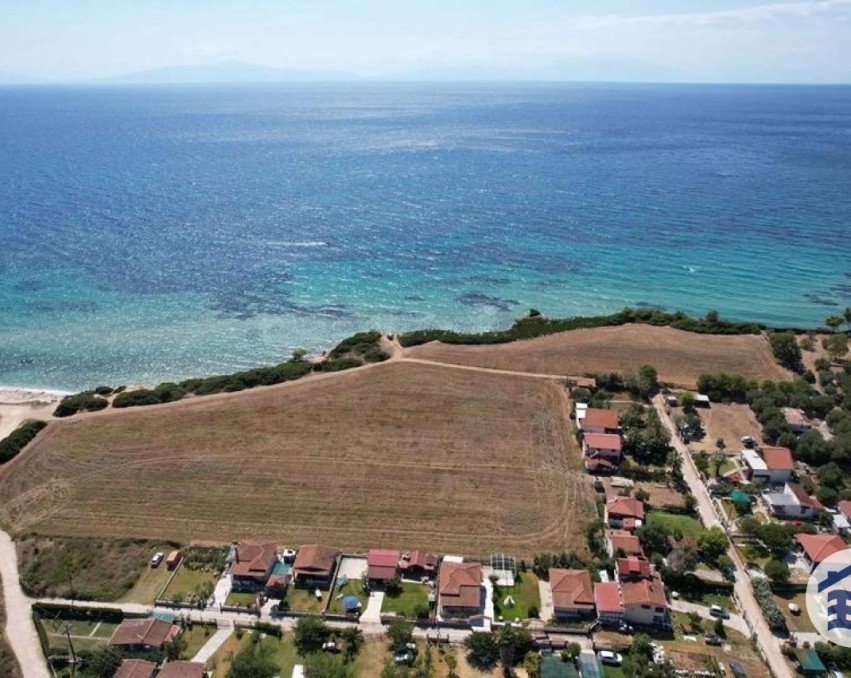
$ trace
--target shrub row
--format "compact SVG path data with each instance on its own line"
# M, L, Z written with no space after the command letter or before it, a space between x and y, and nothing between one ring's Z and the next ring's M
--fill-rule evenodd
M628 307L617 313L603 316L584 317L580 316L566 319L548 319L536 314L517 320L509 329L477 333L464 333L435 329L419 330L401 334L398 339L403 346L414 346L433 341L455 344L493 344L533 338L566 331L637 323L664 326L696 333L709 334L757 334L765 327L755 323L739 323L721 320L711 313L702 319L695 319L682 312L668 313L650 308L634 309Z
M766 579L758 578L752 579L752 587L756 598L763 611L764 616L769 626L773 630L783 630L787 627L785 617L773 597L769 583Z
M107 400L97 395L92 391L85 391L80 393L68 396L62 399L53 414L57 417L65 417L70 416L82 411L98 411L106 408L109 404Z
M5 438L0 443L0 465L9 461L19 454L22 449L33 440L40 431L47 426L46 422L39 420L31 420L23 423Z

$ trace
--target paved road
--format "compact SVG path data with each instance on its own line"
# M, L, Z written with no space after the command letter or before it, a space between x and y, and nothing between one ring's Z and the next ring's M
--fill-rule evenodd
M750 579L744 564L731 544L727 552L735 567L734 591L741 607L744 619L753 630L763 654L775 678L792 678L793 675L781 652L780 642L767 625L751 588ZM673 446L681 455L683 459L682 467L684 479L697 500L698 511L702 521L707 527L722 526L709 493L699 475L689 451L676 434L676 430L666 408L663 395L657 395L653 400L653 404L663 422L671 432Z
M5 532L0 531L0 575L2 575L3 589L7 619L6 626L6 636L14 652L26 678L50 678L40 643L32 618L32 603L25 595L20 586L17 564L17 555L13 541Z

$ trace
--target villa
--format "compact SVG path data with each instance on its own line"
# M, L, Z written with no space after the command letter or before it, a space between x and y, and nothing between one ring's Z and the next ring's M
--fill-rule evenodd
M451 562L444 560L440 568L438 576L438 602L440 615L446 617L469 617L481 614L483 599L483 573L482 566L478 563Z
M586 435L590 433L603 434L617 434L620 430L618 414L615 410L592 408L588 408L585 412L584 416L581 420L580 427L581 431Z
M234 550L230 571L233 589L242 592L250 592L263 590L277 561L277 545L272 542L259 542L246 540L238 543Z
M625 530L607 530L605 535L606 541L606 549L609 557L614 558L620 556L624 557L633 556L645 556L640 541L636 536Z
M747 449L742 452L742 459L745 465L745 476L752 482L760 481L768 485L778 485L787 483L794 479L794 462L791 451L785 447L763 446L756 450Z
M845 543L838 535L816 534L808 534L802 533L795 536L796 540L806 561L809 565L811 570L815 569L821 562L830 556L847 548Z
M382 586L387 582L399 577L400 573L400 562L401 556L400 552L396 550L376 549L369 549L367 556L367 579L371 586Z
M594 590L590 575L587 570L571 570L550 568L549 573L549 584L551 589L554 609L554 614L557 619L568 619L593 615L595 608Z
M664 584L659 576L655 575L652 579L645 579L621 584L621 590L625 621L631 624L647 626L669 627L671 622Z
M607 502L605 510L605 522L609 527L630 532L642 525L645 515L644 504L637 499L630 497L617 497Z
M158 650L173 641L180 634L180 627L164 620L152 618L145 618L141 619L125 619L114 631L109 641L110 646L136 650Z
M316 544L308 544L300 547L293 563L292 572L296 586L325 588L329 587L335 572L340 553L337 549Z
M786 483L782 492L768 492L763 494L763 500L769 512L777 518L786 519L813 520L823 508L822 504L815 498L808 495L800 484L792 483Z

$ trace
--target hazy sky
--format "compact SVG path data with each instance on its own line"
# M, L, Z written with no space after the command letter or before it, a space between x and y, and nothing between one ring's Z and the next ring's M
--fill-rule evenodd
M0 72L54 80L101 78L163 66L236 60L276 67L346 71L365 76L456 77L500 77L595 80L851 82L851 0L442 0L0 0Z

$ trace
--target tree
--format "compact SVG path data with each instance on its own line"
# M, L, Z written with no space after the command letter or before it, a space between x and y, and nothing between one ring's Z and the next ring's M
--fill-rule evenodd
M347 663L355 659L363 646L365 641L363 633L358 627L351 626L343 629L339 635L343 643L344 657Z
M406 644L413 642L413 634L414 626L412 623L402 620L394 620L388 627L387 634L391 647L393 651L404 651Z
M644 488L639 488L635 493L635 498L643 503L645 503L649 500L650 496L648 492Z
M103 646L81 659L82 667L88 675L98 678L112 678L120 666L124 658L120 651L114 647L110 646Z
M712 463L714 467L715 477L717 478L721 476L721 469L723 465L726 461L726 456L723 449L717 449L712 455Z
M232 661L227 674L227 678L273 678L279 674L279 668L269 653L260 645L256 643L251 643L241 652Z
M825 319L825 323L829 328L835 332L845 321L844 317L840 315L830 315Z
M661 524L645 524L638 528L635 533L638 537L641 544L642 548L646 554L658 553L666 556L671 551L670 539L669 541L670 534L666 527Z
M781 557L786 554L791 547L793 542L792 535L785 525L777 523L767 523L759 526L756 533L757 538L774 554Z
M605 522L598 520L589 524L585 529L585 535L588 548L591 553L598 557L604 556L606 551L605 546Z
M690 628L695 631L700 633L703 629L703 623L700 614L694 611L691 611L687 613Z
M695 407L696 400L694 394L690 392L685 392L681 398L681 402L684 412L689 413L694 413L696 408Z
M676 575L682 575L688 572L693 571L697 564L698 560L697 555L692 548L684 547L677 547L672 550L668 556L667 560L669 569Z
M638 657L642 657L647 660L653 660L653 648L651 640L649 636L645 634L637 634L634 637L630 646L630 655Z
M495 634L487 632L474 631L464 640L464 644L467 651L467 661L475 668L486 672L492 670L497 664L500 658L500 649Z
M576 659L579 655L581 651L581 645L575 642L572 642L567 644L563 650L561 655L563 661L571 661Z
M314 652L321 650L323 643L327 641L331 633L330 628L322 621L314 617L304 617L299 619L294 628L294 644L299 654L305 656Z
M703 557L710 563L715 563L720 556L726 552L729 542L727 536L721 528L716 526L707 530L703 530L698 537L698 547Z
M833 360L838 360L848 353L848 335L841 333L835 333L823 340L823 346Z
M802 354L800 347L797 342L795 334L791 332L775 332L770 335L769 339L773 354L780 364L795 372L799 373L803 371Z
M692 494L685 495L684 506L685 510L689 513L695 513L697 506L697 501L696 497Z
M523 666L527 674L528 678L541 678L541 655L535 652L530 652L525 656Z
M770 559L764 567L765 574L775 583L784 584L788 582L790 577L790 571L785 562L775 559Z
M713 324L718 322L720 317L719 312L714 309L708 311L705 317L706 321Z

